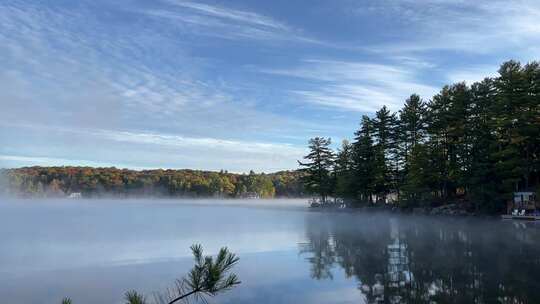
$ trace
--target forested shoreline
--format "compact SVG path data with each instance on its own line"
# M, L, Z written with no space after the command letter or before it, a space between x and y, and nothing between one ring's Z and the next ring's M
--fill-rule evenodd
M73 193L81 193L82 197L94 198L99 197L183 197L249 198L298 197L304 196L303 184L300 179L300 173L296 171L284 171L268 174L261 173L237 174L224 171L217 172L194 170L164 170L160 169L139 171L135 170L112 168L72 167L25 167L0 170L0 175L4 178L0 187L6 194L21 197L66 197Z
M316 137L309 141L310 152L300 164L305 176L306 188L320 196L324 203L328 197L338 197L357 206L393 204L404 208L433 207L451 203L456 203L470 210L494 212L504 210L514 191L528 191L540 194L540 66L537 61L523 65L515 61L508 61L501 65L498 76L468 85L464 82L444 86L440 92L427 101L414 93L406 100L401 110L393 113L384 105L373 117L363 116L352 142L343 141L341 148L334 152L331 148L331 138Z
M391 112L385 105L372 117L364 115L352 141L344 140L338 151L332 151L330 138L314 137L309 142L310 152L303 161L299 161L300 170L263 173L236 174L225 171L216 172L193 170L134 170L111 168L73 167L30 167L1 170L3 191L9 194L25 197L59 197L79 192L84 197L112 196L117 197L146 196L167 197L205 197L240 198L305 197L307 193L317 194L324 203L329 197L342 199L353 206L373 206L390 205L404 208L435 207L451 203L459 204L470 210L494 212L504 210L506 203L515 191L528 191L540 194L540 63L534 62L523 65L513 60L501 64L498 75L469 85L464 82L444 86L441 91L429 100L425 100L415 93L410 96L399 111Z

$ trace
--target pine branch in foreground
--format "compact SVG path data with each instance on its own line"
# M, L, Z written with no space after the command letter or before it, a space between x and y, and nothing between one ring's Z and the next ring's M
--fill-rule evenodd
M154 302L160 304L171 304L181 302L188 303L191 298L197 301L201 301L207 304L207 297L212 297L233 288L241 283L236 274L230 272L234 266L238 263L239 259L235 254L230 252L226 247L221 248L216 257L208 256L204 256L202 247L199 243L191 246L192 253L194 257L195 263L194 267L190 270L187 276L182 279L177 280L174 288L168 290L164 293L158 293L154 294ZM125 295L126 304L148 304L145 296L134 290L129 290ZM64 304L72 304L71 298L64 298L61 303Z

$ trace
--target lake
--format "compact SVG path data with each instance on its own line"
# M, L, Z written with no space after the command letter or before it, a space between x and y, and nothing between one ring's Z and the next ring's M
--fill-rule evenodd
M211 303L509 303L540 303L540 228L538 224L490 219L429 217L378 213L346 212L324 212L308 210L304 200L141 200L22 200L0 199L0 293L3 303L59 303L62 297L69 296L78 304L101 303L121 303L124 292L135 288L151 297L152 293L165 291L193 265L189 246L200 242L207 253L215 253L221 246L227 246L241 258L235 269L242 282L237 288L211 299Z

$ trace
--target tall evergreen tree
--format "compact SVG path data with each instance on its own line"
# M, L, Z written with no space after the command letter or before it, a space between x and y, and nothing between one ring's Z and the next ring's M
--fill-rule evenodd
M328 197L332 190L332 179L331 174L334 163L334 154L330 148L331 140L330 138L315 137L309 140L309 145L310 153L303 158L308 161L304 163L299 161L298 162L302 168L301 170L305 172L304 181L307 189L310 191L319 195L323 203L326 203Z
M481 208L494 210L497 207L492 205L498 195L496 195L499 182L494 166L494 162L491 152L495 147L495 140L492 130L491 121L493 117L492 107L495 101L496 91L492 79L486 78L483 82L474 83L471 87L471 96L473 106L466 127L470 134L469 139L471 143L471 157L467 175L467 183L470 189L470 193L476 210ZM490 206L485 206L485 202L489 202Z
M527 140L526 136L522 133L523 127L527 122L522 121L522 114L526 110L527 98L527 93L524 75L520 62L510 61L504 63L499 70L500 75L495 82L497 90L497 97L494 109L494 128L497 145L496 149L493 154L496 164L496 169L502 181L503 192L508 194L519 189L521 183L525 178L527 171L527 159L523 157Z
M422 206L426 205L431 197L431 193L433 177L432 178L433 171L430 170L431 164L428 146L420 143L412 147L408 156L408 168L405 174L404 182L401 188L401 194L400 201L403 206L410 207Z
M390 112L386 106L383 106L380 110L376 112L373 122L373 137L375 141L375 153L374 184L375 190L378 199L385 201L388 193L393 190L397 190L396 180L397 162L397 142L396 133L397 119L395 114Z
M440 93L434 96L432 101L428 105L428 120L429 125L428 130L430 138L430 147L435 153L436 160L434 170L439 170L439 191L442 199L446 199L454 197L457 193L458 188L463 188L470 148L466 140L467 135L465 130L470 103L470 93L468 88L465 83L460 83L450 86L445 86Z
M406 101L403 108L399 113L399 140L401 144L400 147L400 153L404 163L407 163L408 156L416 145L424 141L425 137L426 127L425 123L426 107L425 103L422 100L419 95L413 93Z
M353 144L353 169L354 175L352 183L352 191L356 196L359 201L364 202L372 203L374 188L375 151L372 138L373 128L373 122L369 117L364 115L362 118L360 130L355 132L355 140Z
M399 155L399 182L398 186L401 188L402 184L406 193L405 197L401 197L402 194L400 190L400 198L410 204L418 197L410 194L425 190L426 185L419 182L424 179L419 175L421 167L425 165L427 154L427 147L414 149L425 141L426 131L425 114L426 116L426 105L421 99L419 95L413 94L406 101L403 108L399 113L398 141ZM412 167L415 171L410 171Z
M340 197L348 199L351 199L355 197L352 184L354 163L353 160L353 149L352 145L347 140L343 140L341 148L338 150L336 158L335 167L335 194Z
M526 106L525 106L522 117L523 133L527 138L525 153L525 157L528 161L526 187L531 189L535 184L538 197L540 197L540 62L531 62L524 66L525 81L527 92Z

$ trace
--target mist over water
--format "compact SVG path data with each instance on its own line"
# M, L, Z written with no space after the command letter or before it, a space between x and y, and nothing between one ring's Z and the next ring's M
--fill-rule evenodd
M0 198L7 196L7 190L6 192L7 186L7 180L5 172L2 166L2 164L0 161Z
M72 297L75 303L121 303L122 294L129 289L136 289L150 295L171 286L174 280L184 275L192 264L189 248L192 243L201 243L207 253L215 253L221 246L227 246L241 258L237 271L242 281L240 287L211 300L215 303L375 303L378 299L388 303L491 303L535 303L540 301L540 288L536 275L540 270L539 256L540 226L533 223L505 222L495 219L424 217L390 214L351 212L320 212L307 209L305 200L107 200L23 200L1 199L0 204L0 293L5 303L58 303L63 296Z

